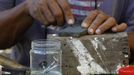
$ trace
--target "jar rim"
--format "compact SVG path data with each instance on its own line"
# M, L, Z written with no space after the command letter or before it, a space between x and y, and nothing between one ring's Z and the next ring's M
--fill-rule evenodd
M60 48L61 46L60 40L46 39L40 39L36 40L33 40L32 43L32 47L31 45L32 49L41 47L42 48Z
M36 40L31 41L34 42L39 42L44 41L42 42L48 41L59 42L60 42L60 40L54 39L38 39Z

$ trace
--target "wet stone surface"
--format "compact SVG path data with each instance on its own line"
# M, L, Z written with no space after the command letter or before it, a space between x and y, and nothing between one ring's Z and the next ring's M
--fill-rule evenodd
M89 35L83 36L79 38L67 37L56 37L52 39L57 39L62 41L62 71L63 75L82 75L83 71L83 69L86 69L85 74L87 71L87 74L117 74L117 70L121 67L130 63L128 61L129 57L130 51L129 51L127 34L125 33L115 33L117 34L112 34L94 35ZM83 65L85 65L86 63L88 67L85 68ZM98 64L96 65L94 67L94 64Z

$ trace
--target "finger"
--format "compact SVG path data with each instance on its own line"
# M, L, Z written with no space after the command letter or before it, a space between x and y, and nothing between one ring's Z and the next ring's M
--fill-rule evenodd
M82 23L82 27L87 28L89 27L98 14L98 12L96 11L91 11L89 15Z
M55 19L52 14L48 7L47 2L46 0L43 0L42 4L41 2L40 5L41 11L46 19L47 19L48 22L51 23L51 24L55 22Z
M105 32L107 30L116 25L116 22L114 18L112 17L109 18L105 21L107 22L105 22L97 28L96 32L94 33L98 34L101 34Z
M68 24L74 24L74 20L75 22L74 18L73 13L72 15L71 9L67 1L65 0L57 0L58 3L62 9L64 14L65 19Z
M110 16L103 12L104 11L98 10L97 10L99 14L102 14L105 15L108 19Z
M101 14L106 14L100 10L97 11Z
M64 23L64 19L63 14L61 9L57 3L57 1L55 0L47 0L49 8L51 9L51 11L57 22L57 25L62 25Z
M112 28L112 31L115 32L122 32L126 30L127 28L127 24L126 23L122 23L119 25L117 25Z
M95 30L105 21L108 17L103 14L99 14L90 26L89 25L88 32L90 34L94 34Z
M31 10L31 13L33 17L45 25L48 25L48 21L47 20L43 15L40 8L40 4L39 1L34 3L35 7L36 8L30 8L34 10ZM42 0L40 0L40 1L41 1Z

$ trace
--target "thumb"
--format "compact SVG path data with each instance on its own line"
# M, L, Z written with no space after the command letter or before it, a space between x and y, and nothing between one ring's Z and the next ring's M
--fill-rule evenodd
M126 23L122 23L119 25L117 25L112 28L112 31L115 32L122 32L126 30L127 28L127 24Z

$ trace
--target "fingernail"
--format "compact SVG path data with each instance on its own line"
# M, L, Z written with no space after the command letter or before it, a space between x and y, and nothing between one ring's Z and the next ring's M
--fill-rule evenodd
M68 24L74 24L74 20L70 19L68 20Z
M82 27L86 27L85 28L88 26L87 23L82 23Z
M117 28L113 27L115 28L112 28L113 31L117 31Z
M94 30L92 29L88 29L89 34L94 34Z
M96 32L96 34L101 34L101 30L99 29L97 29Z

